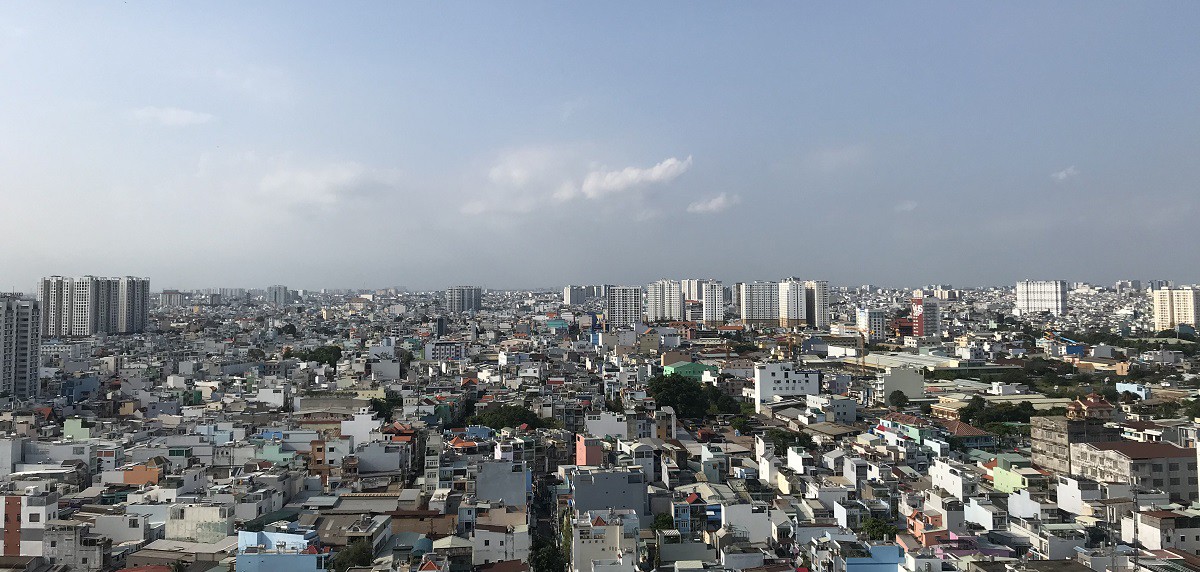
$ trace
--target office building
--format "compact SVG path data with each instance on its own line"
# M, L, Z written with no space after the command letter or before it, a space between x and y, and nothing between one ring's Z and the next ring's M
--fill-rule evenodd
M276 285L267 287L266 294L266 301L271 304L278 306L286 305L293 302L292 293L287 286L281 285Z
M856 326L859 332L869 342L874 342L882 340L887 337L887 312L883 309L873 309L859 308L856 312Z
M680 283L672 280L662 279L648 285L646 293L646 322L675 321L684 320L684 301Z
M109 278L91 276L73 277L52 276L41 279L38 291L41 313L40 331L43 337L83 337L99 334L121 334L140 333L146 329L149 301L149 279L133 277Z
M927 337L940 340L942 324L940 310L940 302L935 298L912 298L911 315L913 322L913 335L917 337Z
M445 292L445 299L448 311L454 313L474 312L479 311L482 307L482 288L475 286L458 286L449 288Z
M630 327L640 323L643 310L642 290L640 286L610 286L607 290L606 322L610 329Z
M705 325L712 326L723 325L725 316L725 291L722 283L714 280L708 280L700 284L700 301L702 305L702 321Z
M821 329L827 329L830 324L829 299L828 281L818 281L810 280L805 282L806 296L806 316L810 327Z
M41 323L40 306L37 301L20 299L12 296L0 296L0 391L19 399L31 399L39 396L39 381L40 329Z
M1179 288L1161 288L1152 291L1155 330L1160 331L1173 329L1182 324L1197 327L1197 311L1200 306L1200 288L1190 287L1183 287Z
M776 325L779 320L779 285L775 282L756 281L749 283L741 283L739 287L740 295L739 294L740 313L743 323L752 326Z
M796 278L788 278L778 283L778 296L779 326L789 328L807 325L807 290L804 282Z
M1044 280L1040 281L1024 280L1016 283L1016 303L1015 312L1020 315L1046 312L1056 316L1065 314L1067 309L1067 282L1062 280Z

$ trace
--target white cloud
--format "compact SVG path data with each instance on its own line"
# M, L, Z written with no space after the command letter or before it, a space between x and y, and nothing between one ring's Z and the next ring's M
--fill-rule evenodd
M649 168L628 167L617 171L592 171L586 177L581 187L582 194L591 200L605 195L619 193L634 187L649 184L667 182L673 180L691 168L693 158L689 156L683 160L673 157L667 159Z
M1063 170L1052 173L1051 178L1060 182L1073 178L1079 175L1078 169L1072 165Z
M912 212L917 208L918 204L916 201L908 200L899 203L893 208L897 212Z
M726 193L721 193L714 197L689 204L686 210L690 213L708 214L721 212L741 202L741 197L738 195L729 195Z
M316 206L333 206L349 198L365 195L381 188L397 186L396 174L385 171L373 170L354 162L328 164L317 167L298 168L282 166L262 177L258 184L258 197L276 206L293 207Z
M171 107L144 107L132 111L133 118L141 122L152 123L168 127L179 127L203 124L213 120L214 116L210 114Z

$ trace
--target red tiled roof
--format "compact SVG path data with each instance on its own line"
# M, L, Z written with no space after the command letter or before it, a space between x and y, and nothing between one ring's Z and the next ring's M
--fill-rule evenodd
M980 429L958 420L942 422L943 426L951 433L956 436L963 437L979 437L992 435L990 432Z

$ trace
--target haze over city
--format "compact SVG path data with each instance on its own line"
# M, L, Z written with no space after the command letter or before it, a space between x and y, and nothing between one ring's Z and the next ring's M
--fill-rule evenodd
M44 274L152 275L160 287L262 286L439 288L460 282L507 288L586 283L645 283L660 277L711 276L732 281L816 274L840 284L1004 284L1039 275L1107 283L1129 277L1200 281L1196 182L1200 181L1199 36L1200 5L1193 2L820 5L811 3L421 4L171 3L0 4L0 159L1 288L29 292Z

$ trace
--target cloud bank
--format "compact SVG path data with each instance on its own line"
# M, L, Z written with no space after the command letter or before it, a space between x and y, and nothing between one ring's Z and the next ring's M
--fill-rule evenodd
M705 214L710 214L722 212L740 203L742 198L738 195L729 195L726 193L721 193L714 197L689 204L686 209L688 213Z

